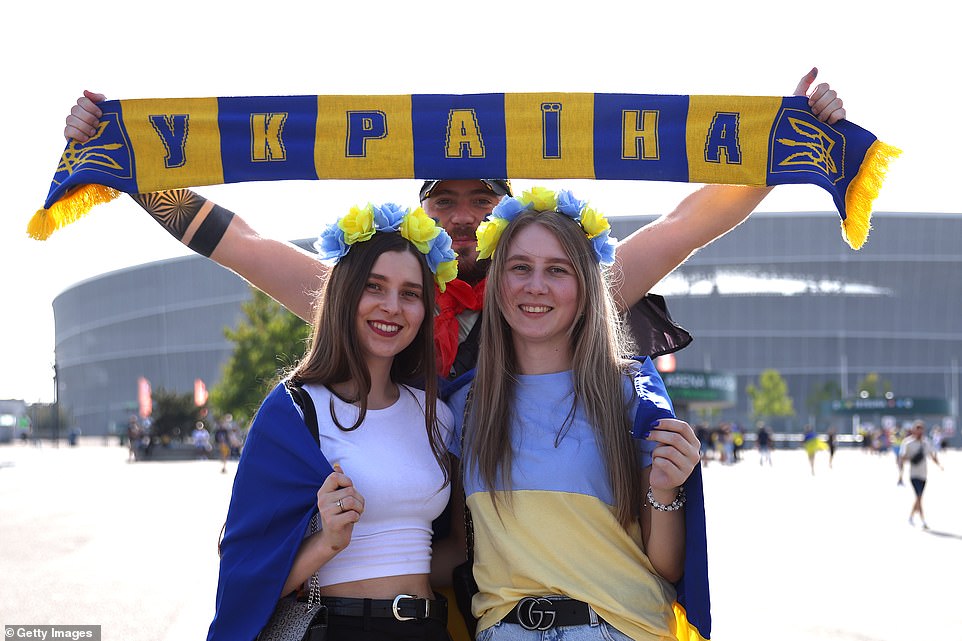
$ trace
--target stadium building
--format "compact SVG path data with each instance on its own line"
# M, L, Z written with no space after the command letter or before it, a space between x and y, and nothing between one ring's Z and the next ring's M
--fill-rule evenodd
M853 252L842 240L835 213L756 213L736 230L694 255L655 289L667 297L672 317L695 336L693 343L675 355L673 372L664 374L680 414L693 422L699 410L713 410L712 420L731 420L746 424L752 408L745 390L765 369L776 369L786 380L797 416L775 424L779 430L799 431L804 423L835 424L844 432L853 421L910 420L916 416L952 426L958 414L962 347L962 214L874 213L873 230L864 248ZM146 377L154 388L191 392L196 378L214 386L232 350L222 331L242 318L240 305L251 293L242 279L204 258L191 256L132 267L80 282L54 300L59 398L84 434L104 434L123 425L136 406L138 377ZM888 398L859 398L856 386L870 372L892 387ZM842 399L816 407L809 402L812 393L832 381L840 388ZM612 218L613 234L622 239L652 217Z

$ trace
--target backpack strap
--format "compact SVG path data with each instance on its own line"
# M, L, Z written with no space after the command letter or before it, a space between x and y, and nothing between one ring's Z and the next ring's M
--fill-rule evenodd
M285 385L293 400L301 409L304 416L305 423L310 431L316 443L320 446L318 422L316 411L313 401L309 393L305 390L299 382L288 380Z

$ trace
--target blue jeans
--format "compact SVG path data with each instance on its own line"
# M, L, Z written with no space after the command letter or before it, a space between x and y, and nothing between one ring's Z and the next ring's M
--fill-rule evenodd
M630 637L626 636L602 619L592 610L590 623L576 626L562 626L549 629L544 631L524 629L521 625L517 624L499 622L477 634L476 641L631 641Z

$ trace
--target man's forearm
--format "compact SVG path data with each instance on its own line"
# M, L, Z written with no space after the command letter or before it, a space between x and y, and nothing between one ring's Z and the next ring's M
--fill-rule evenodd
M131 197L165 229L178 240L197 253L210 257L224 235L234 216L231 212L187 189L178 189L166 191L136 194Z
M619 244L616 255L616 268L622 272L615 286L616 301L624 308L630 307L644 296L651 288L685 261L692 253L733 229L745 220L771 190L772 188L724 185L710 185L701 188L684 199L672 212L661 217L632 234Z
M169 233L189 248L237 274L306 321L312 321L316 293L327 274L327 268L316 256L290 243L262 237L239 216L209 200L187 189L173 190L132 195L133 199L145 210Z

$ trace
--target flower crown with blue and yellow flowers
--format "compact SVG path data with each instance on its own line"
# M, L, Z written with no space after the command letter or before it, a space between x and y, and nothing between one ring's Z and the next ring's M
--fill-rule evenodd
M568 189L557 192L541 187L534 187L519 198L504 196L488 217L479 225L477 232L479 259L485 259L492 255L505 228L521 213L528 210L541 211L556 211L574 220L581 226L591 243L598 261L602 265L613 265L615 254L616 240L610 236L610 224L604 215L589 207L586 201L577 200Z
M445 292L446 284L457 277L457 257L451 246L453 240L442 228L419 207L412 211L391 202L378 206L369 204L364 207L355 206L345 215L325 228L313 245L321 259L335 264L350 251L351 245L369 240L376 232L390 232L397 233L410 242L423 254L441 292Z

